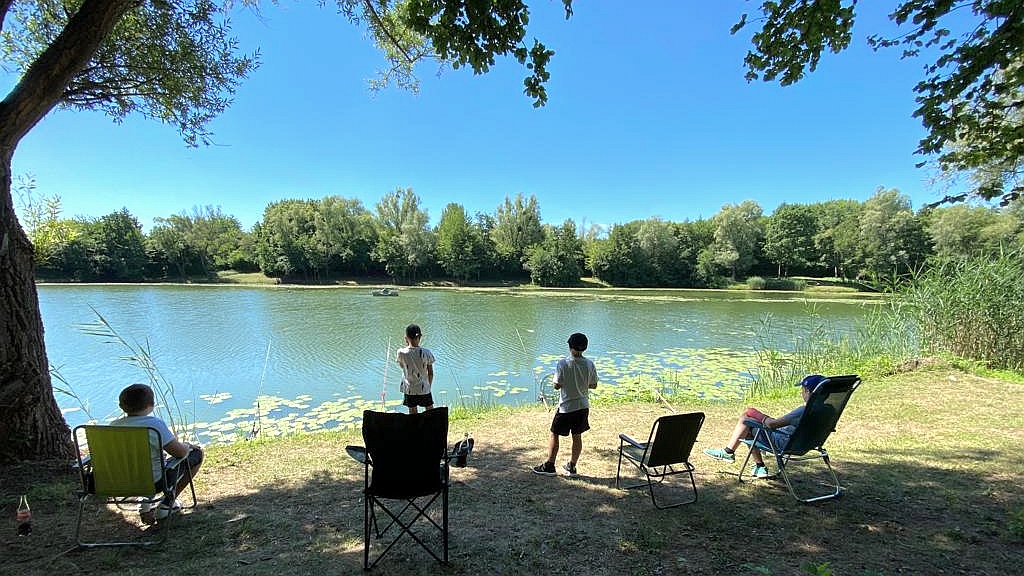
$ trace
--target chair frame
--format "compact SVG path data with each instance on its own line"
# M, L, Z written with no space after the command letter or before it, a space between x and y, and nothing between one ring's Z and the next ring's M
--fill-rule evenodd
M349 455L364 464L364 570L372 570L406 534L442 565L448 565L449 551L449 462L456 455L447 453L447 428L446 424L444 443L437 458L440 482L438 491L409 498L403 497L387 497L372 493L371 481L374 463L368 448L353 446L345 447ZM426 544L413 529L422 519L441 532L441 550L440 554ZM371 532L379 541L393 528L397 528L398 532L394 537L372 561L370 556ZM440 498L441 524L437 522L428 512ZM399 415L405 417L423 417L431 412L445 411L445 421L447 422L447 408L441 407L416 415ZM385 504L386 500L395 501L395 505L390 507ZM377 509L385 513L378 521ZM405 521L406 513L411 511L412 517ZM364 427L367 412L373 412L368 410L364 414ZM385 520L387 525L381 527ZM396 511L400 503L401 509Z
M614 487L620 489L648 488L652 503L658 509L668 509L695 502L698 496L694 476L695 467L689 462L690 453L704 421L705 415L701 412L668 415L658 418L652 426L648 441L644 443L638 441L625 434L619 433L620 442L618 463ZM686 473L689 477L693 498L668 504L659 504L655 492L655 485L663 483L667 477ZM621 486L621 471L624 457L646 481L625 486ZM669 432L662 431L685 425L683 437L668 437Z
M755 420L745 420L745 424L749 427L753 434L753 438L742 441L751 448L755 447L763 453L774 457L778 471L776 476L781 475L791 495L798 501L804 503L813 503L837 498L842 495L843 489L831 464L829 454L823 445L834 430L834 425L840 418L850 397L860 384L860 378L854 375L828 377L816 387L807 401L807 406L814 406L820 397L836 393L846 394L835 415L832 428L820 437L810 440L809 446L800 446L801 442L793 442L793 438L807 437L809 425L805 426L809 419L803 418L792 435L789 445L783 449L777 447L770 429ZM822 483L830 490L824 493L807 495L803 497L796 491L787 468L791 462L813 461L821 459L831 479L831 483ZM743 481L752 453L749 449L738 474L738 481Z
M159 505L166 494L170 494L177 499L176 486L169 484L165 475L157 483L150 477L148 487L140 484L129 489L111 489L95 486L95 476L93 472L92 446L89 454L83 454L83 447L79 439L83 433L88 443L89 429L98 428L122 431L126 434L139 434L145 431L148 443L151 434L159 438L159 432L153 427L140 427L97 425L79 425L72 431L76 446L77 464L80 474L81 488L78 492L79 498L79 507L76 524L75 537L77 545L84 548L132 546L146 546L164 543L168 538L172 517L177 514L173 512L165 519L157 524L164 525L157 538L126 541L83 541L81 531L85 505L93 497L99 499L101 505L114 505L120 510L138 511L141 504ZM185 459L183 463L189 476L188 486L191 493L191 504L182 508L193 509L197 504L193 474L190 463ZM171 460L161 448L159 455L161 469L165 469ZM152 494L158 484L162 485L160 492L151 497L139 496L139 494ZM155 453L151 450L147 461L151 468Z

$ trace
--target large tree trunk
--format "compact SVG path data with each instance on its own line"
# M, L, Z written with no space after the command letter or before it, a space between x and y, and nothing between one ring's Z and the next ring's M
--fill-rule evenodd
M43 339L43 331L34 278L33 248L14 216L11 189L11 157L6 155L0 159L0 275L0 439L0 462L51 457L72 458L73 452L69 430L57 406L53 393Z
M24 73L19 82L0 104L0 461L72 457L73 447L69 430L55 402L49 373L34 277L33 249L14 213L11 189L11 162L17 144L61 99L73 76L85 66L119 20L133 4L134 0L85 0L61 33ZM0 0L0 23L11 3Z

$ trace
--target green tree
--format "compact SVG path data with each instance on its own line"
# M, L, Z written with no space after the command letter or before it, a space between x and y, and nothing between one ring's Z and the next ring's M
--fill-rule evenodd
M789 267L807 267L815 258L814 237L817 231L817 222L813 209L806 205L782 203L768 219L765 234L765 243L764 250L766 257L778 265L777 277L788 276Z
M73 452L70 433L53 397L36 292L32 246L14 214L11 186L11 161L19 141L54 107L102 111L118 120L133 112L175 126L188 144L208 143L207 123L229 104L236 85L256 67L256 59L239 55L223 9L211 0L184 0L180 2L154 2L131 0L37 0L24 2L0 1L0 55L7 70L19 75L19 81L0 103L0 289L9 296L0 300L0 399L0 437L7 439L0 451L0 461L45 457L71 458ZM399 3L358 0L337 0L338 10L355 23L367 23L370 34L392 62L396 79L410 78L414 63L424 59L473 68L474 73L486 73L497 56L512 56L529 68L524 91L538 106L546 100L547 64L553 53L536 40L531 47L525 44L529 11L522 1L491 3L484 9L469 0L411 0ZM563 0L567 18L572 1Z
M377 240L374 216L358 199L349 199L338 196L329 196L318 201L315 205L317 216L314 237L316 243L327 257L325 273L333 271L349 274L364 274L372 269L370 253Z
M505 270L514 274L522 273L524 269L523 265L531 248L542 241L544 237L538 204L535 196L531 195L527 201L522 194L517 194L513 202L507 195L502 205L496 209L495 227L490 232L498 253L505 265Z
M947 258L964 257L978 252L990 254L993 247L984 240L983 231L994 223L999 215L991 208L961 205L936 208L927 215L926 230L931 240L934 253L940 257Z
M387 194L378 202L376 207L378 222L378 242L373 252L374 259L383 264L388 274L397 279L404 281L413 281L418 273L425 270L434 259L435 238L428 226L429 216L426 211L420 209L418 196L410 189L398 189Z
M272 277L284 277L300 274L308 279L321 259L316 253L313 237L316 230L316 212L315 201L288 199L269 204L264 210L264 217L253 227L254 251L257 263L265 275Z
M865 202L860 221L860 247L865 265L869 273L878 281L893 281L904 275L918 270L928 252L927 238L921 224L912 211L909 198L894 189L879 188L874 195Z
M88 228L86 233L92 236L95 242L96 251L92 256L94 276L98 280L132 281L142 280L146 260L144 238L141 226L137 219L125 208L120 211L101 217Z
M818 264L831 270L836 277L848 278L855 276L860 266L860 217L863 207L861 203L854 200L834 200L823 203L812 204L811 208L815 212L819 230L813 239L818 256Z
M168 265L174 266L178 278L185 280L189 275L190 263L194 258L187 236L186 217L179 215L175 215L168 218L156 217L154 226L147 237L147 244L149 251L147 259L151 261L160 259Z
M460 204L450 203L445 208L435 233L437 242L436 251L439 265L446 273L459 280L466 280L479 276L486 252L486 247L479 228L475 227Z
M755 201L746 200L737 205L726 204L712 219L715 225L714 241L710 248L714 264L728 271L733 280L742 275L755 264L759 245L764 235L764 227L761 219L763 212L761 208Z
M567 287L579 284L582 272L583 250L583 242L578 236L575 224L572 220L567 220L560 226L545 226L545 239L539 244L532 247L527 258L526 266L530 273L532 282L542 286L550 286Z
M895 4L889 18L903 28L893 39L873 34L868 42L876 48L903 46L903 56L935 58L925 67L925 77L914 87L918 107L913 114L921 119L927 131L916 152L936 156L941 170L948 172L993 168L990 179L981 179L972 192L987 199L1001 196L1006 203L1020 196L1022 189L1019 179L1024 153L1024 139L1020 135L1020 114L1024 106L1021 89L1024 84L1024 13L1018 0L901 0ZM745 59L748 79L778 80L784 85L794 83L816 68L823 51L840 52L849 46L856 17L856 0L813 1L809 0L766 0L760 4L760 18L748 19L745 13L733 29L734 33L753 20L762 24L752 37L753 47ZM953 29L965 19L961 30Z

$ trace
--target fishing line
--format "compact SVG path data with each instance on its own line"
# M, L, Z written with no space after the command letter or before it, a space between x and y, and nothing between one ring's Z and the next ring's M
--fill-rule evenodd
M385 366L382 385L381 400L381 410L386 411L385 407L386 405L386 396L388 373L388 369L390 362L390 358L391 338L389 335L385 358Z
M265 380L265 376L269 362L269 358L271 349L271 340L268 340L264 363L259 382L256 399L255 417L252 428L250 432L249 438L256 438L261 432L262 425L261 422L261 414L260 397L262 394Z

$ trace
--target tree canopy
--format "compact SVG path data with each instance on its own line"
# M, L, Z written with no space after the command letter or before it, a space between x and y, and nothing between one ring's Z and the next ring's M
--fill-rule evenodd
M936 160L940 169L948 173L968 172L975 173L973 193L985 199L1000 199L1005 205L1024 192L1024 3L1016 0L904 0L896 2L889 18L904 30L898 37L870 36L867 41L875 48L902 47L903 58L925 57L924 76L914 87L918 107L913 114L920 118L928 133L920 141L917 153ZM761 28L752 35L752 47L745 59L748 80L762 79L787 85L798 81L817 66L824 51L839 52L849 47L856 18L857 0L771 0L760 4ZM733 28L734 34L752 21L745 13ZM966 195L957 195L945 201L965 200Z

